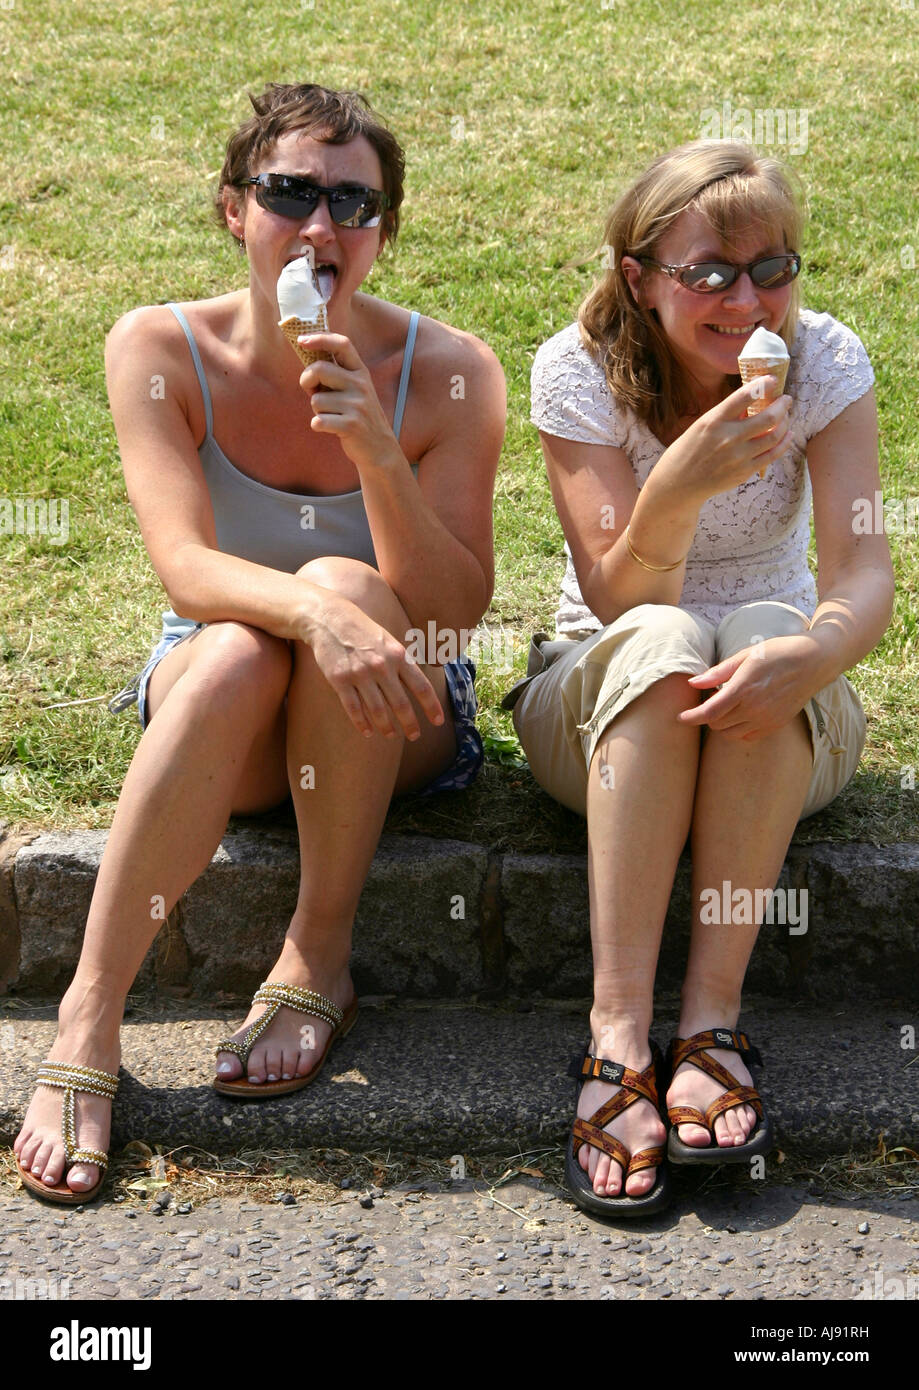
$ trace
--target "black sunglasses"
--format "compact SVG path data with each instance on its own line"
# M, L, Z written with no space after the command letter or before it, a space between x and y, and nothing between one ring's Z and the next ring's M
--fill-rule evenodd
M260 206L270 212L294 220L299 220L308 216L315 210L321 197L326 196L332 220L339 226L358 228L369 228L379 225L383 212L390 204L384 192L357 185L322 186L300 177L274 173L263 173L242 182L256 187L256 199Z
M778 288L789 284L796 278L801 268L801 258L796 252L767 257L745 265L716 262L707 262L682 265L667 265L645 256L636 257L642 265L650 265L662 271L687 289L704 294L718 293L733 285L741 273L748 272L755 287L769 289Z

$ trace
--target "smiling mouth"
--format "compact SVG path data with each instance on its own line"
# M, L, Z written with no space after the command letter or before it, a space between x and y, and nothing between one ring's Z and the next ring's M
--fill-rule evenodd
M747 336L753 332L758 325L755 323L740 327L730 327L722 325L711 324L705 326L715 332L723 335L732 336Z

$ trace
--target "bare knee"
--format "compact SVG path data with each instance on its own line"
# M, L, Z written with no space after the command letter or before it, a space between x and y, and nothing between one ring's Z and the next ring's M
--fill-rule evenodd
M688 684L690 672L675 672L661 678L646 690L635 702L636 707L641 706L643 710L655 710L662 716L672 715L675 720L677 714L695 708L701 700L701 693ZM693 727L683 725L678 727Z
M209 624L196 640L186 675L198 694L233 705L252 701L257 707L276 711L285 698L292 671L291 649L287 641L248 624L228 621Z
M405 617L404 609L390 587L376 569L362 561L341 557L329 556L310 561L297 572L298 576L305 578L348 599L381 624L394 632L404 625Z

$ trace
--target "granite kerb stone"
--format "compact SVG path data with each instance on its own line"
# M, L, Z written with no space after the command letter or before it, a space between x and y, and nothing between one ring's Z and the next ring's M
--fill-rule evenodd
M353 971L358 992L424 998L488 998L535 993L551 999L588 995L592 986L585 855L496 854L475 843L386 833L381 840L359 904L354 936ZM773 923L765 923L747 975L747 988L786 997L845 998L854 993L887 998L902 997L919 964L919 845L792 844L777 887L784 893ZM295 827L234 825L226 833L208 869L178 901L142 968L138 984L203 997L252 994L274 961L298 896L299 860ZM86 916L107 831L48 832L16 847L12 869L1 864L5 841L0 840L0 987L8 983L19 993L56 993L66 986L78 958ZM658 989L678 987L685 964L690 913L690 864L682 858L673 890L658 971ZM151 896L151 916L164 910Z
M470 996L493 987L501 972L500 953L495 954L493 926L487 951L482 942L482 904L489 867L489 853L480 846L459 841L383 835L358 907L351 969L359 993L431 996ZM300 871L295 828L277 827L255 830L245 826L228 830L206 871L190 887L163 922L167 902L151 893L150 918L165 929L145 958L138 979L138 988L157 986L207 998L221 993L252 994L274 964L297 900ZM105 830L44 834L18 850L13 871L16 939L10 929L4 941L9 953L18 944L18 968L11 966L8 977L18 993L55 993L65 989L77 962L92 891L107 836Z

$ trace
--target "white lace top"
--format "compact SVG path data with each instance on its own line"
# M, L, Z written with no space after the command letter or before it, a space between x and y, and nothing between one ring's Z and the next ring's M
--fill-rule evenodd
M805 457L807 443L848 406L869 390L875 377L861 341L852 331L830 316L802 310L785 390L794 400L789 414L793 445L786 457L735 489L708 499L701 509L694 541L688 556L680 605L717 625L733 609L750 601L769 600L785 601L811 616L816 608L816 587L807 563L811 492ZM538 349L532 371L532 423L546 433L581 442L624 449L641 488L665 447L631 409L615 405L603 372L581 344L576 322L560 332ZM558 633L598 630L602 625L581 597L569 547L566 543L567 564L556 621Z

